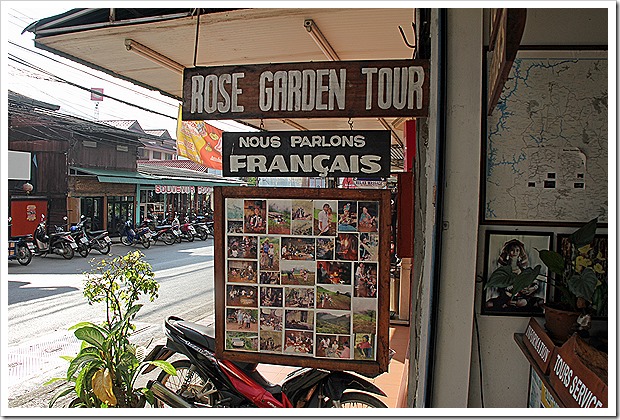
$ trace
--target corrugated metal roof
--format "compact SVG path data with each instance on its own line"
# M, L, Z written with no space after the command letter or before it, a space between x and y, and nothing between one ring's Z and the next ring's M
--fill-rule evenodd
M177 159L175 160L138 160L138 164L156 166L162 166L179 168L186 169L199 172L209 172L207 167L196 162L189 160L185 160Z

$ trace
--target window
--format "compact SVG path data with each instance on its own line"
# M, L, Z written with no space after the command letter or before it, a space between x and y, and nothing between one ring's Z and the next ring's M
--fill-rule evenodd
M172 160L173 158L172 154L168 153L165 153L165 160Z
M160 160L161 158L161 152L159 152L153 151L152 154L152 158L155 160Z

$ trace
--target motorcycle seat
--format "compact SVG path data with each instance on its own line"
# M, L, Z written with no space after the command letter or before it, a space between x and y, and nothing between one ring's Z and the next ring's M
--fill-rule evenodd
M195 323L186 321L174 321L174 326L183 333L186 338L206 348L211 352L215 352L215 330L214 326L210 327Z
M89 231L87 232L89 235L96 236L105 232L107 231L104 230L99 230L95 231Z

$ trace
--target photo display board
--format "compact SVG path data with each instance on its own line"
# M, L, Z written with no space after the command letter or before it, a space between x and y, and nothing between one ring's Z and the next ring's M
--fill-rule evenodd
M389 190L353 190L285 188L219 187L214 190L216 216L215 223L216 331L218 355L229 360L321 368L333 370L350 370L369 375L376 375L387 371L389 344Z

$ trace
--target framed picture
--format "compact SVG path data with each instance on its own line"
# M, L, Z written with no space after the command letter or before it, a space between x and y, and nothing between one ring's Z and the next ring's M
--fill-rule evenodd
M215 247L216 353L219 357L241 362L277 364L336 370L349 370L372 376L387 371L389 356L389 278L390 194L388 190L346 190L289 188L216 187L214 191L215 217Z
M532 221L546 225L567 226L591 219L590 215L604 212L598 221L607 224L608 193L608 113L606 107L599 107L608 101L608 60L606 51L585 50L581 51L519 50L496 107L488 113L483 153L484 168L482 184L482 224L499 224L532 225Z
M565 271L569 271L572 268L579 272L586 267L592 268L603 287L595 289L595 293L593 297L593 306L595 310L594 317L608 317L607 287L608 283L608 238L606 234L595 235L594 239L591 244L577 249L569 240L570 235L566 234L557 234L557 252L561 254L565 263ZM550 295L550 299L555 300L559 300L558 291L551 291Z
M482 314L495 315L509 315L528 316L543 315L542 305L547 299L547 284L546 277L549 272L540 259L537 250L550 249L552 241L552 233L503 231L486 231L484 284L493 271L502 266L511 266L514 273L519 273L526 268L541 265L541 274L534 285L525 289L518 291L507 288L483 288L482 309Z

